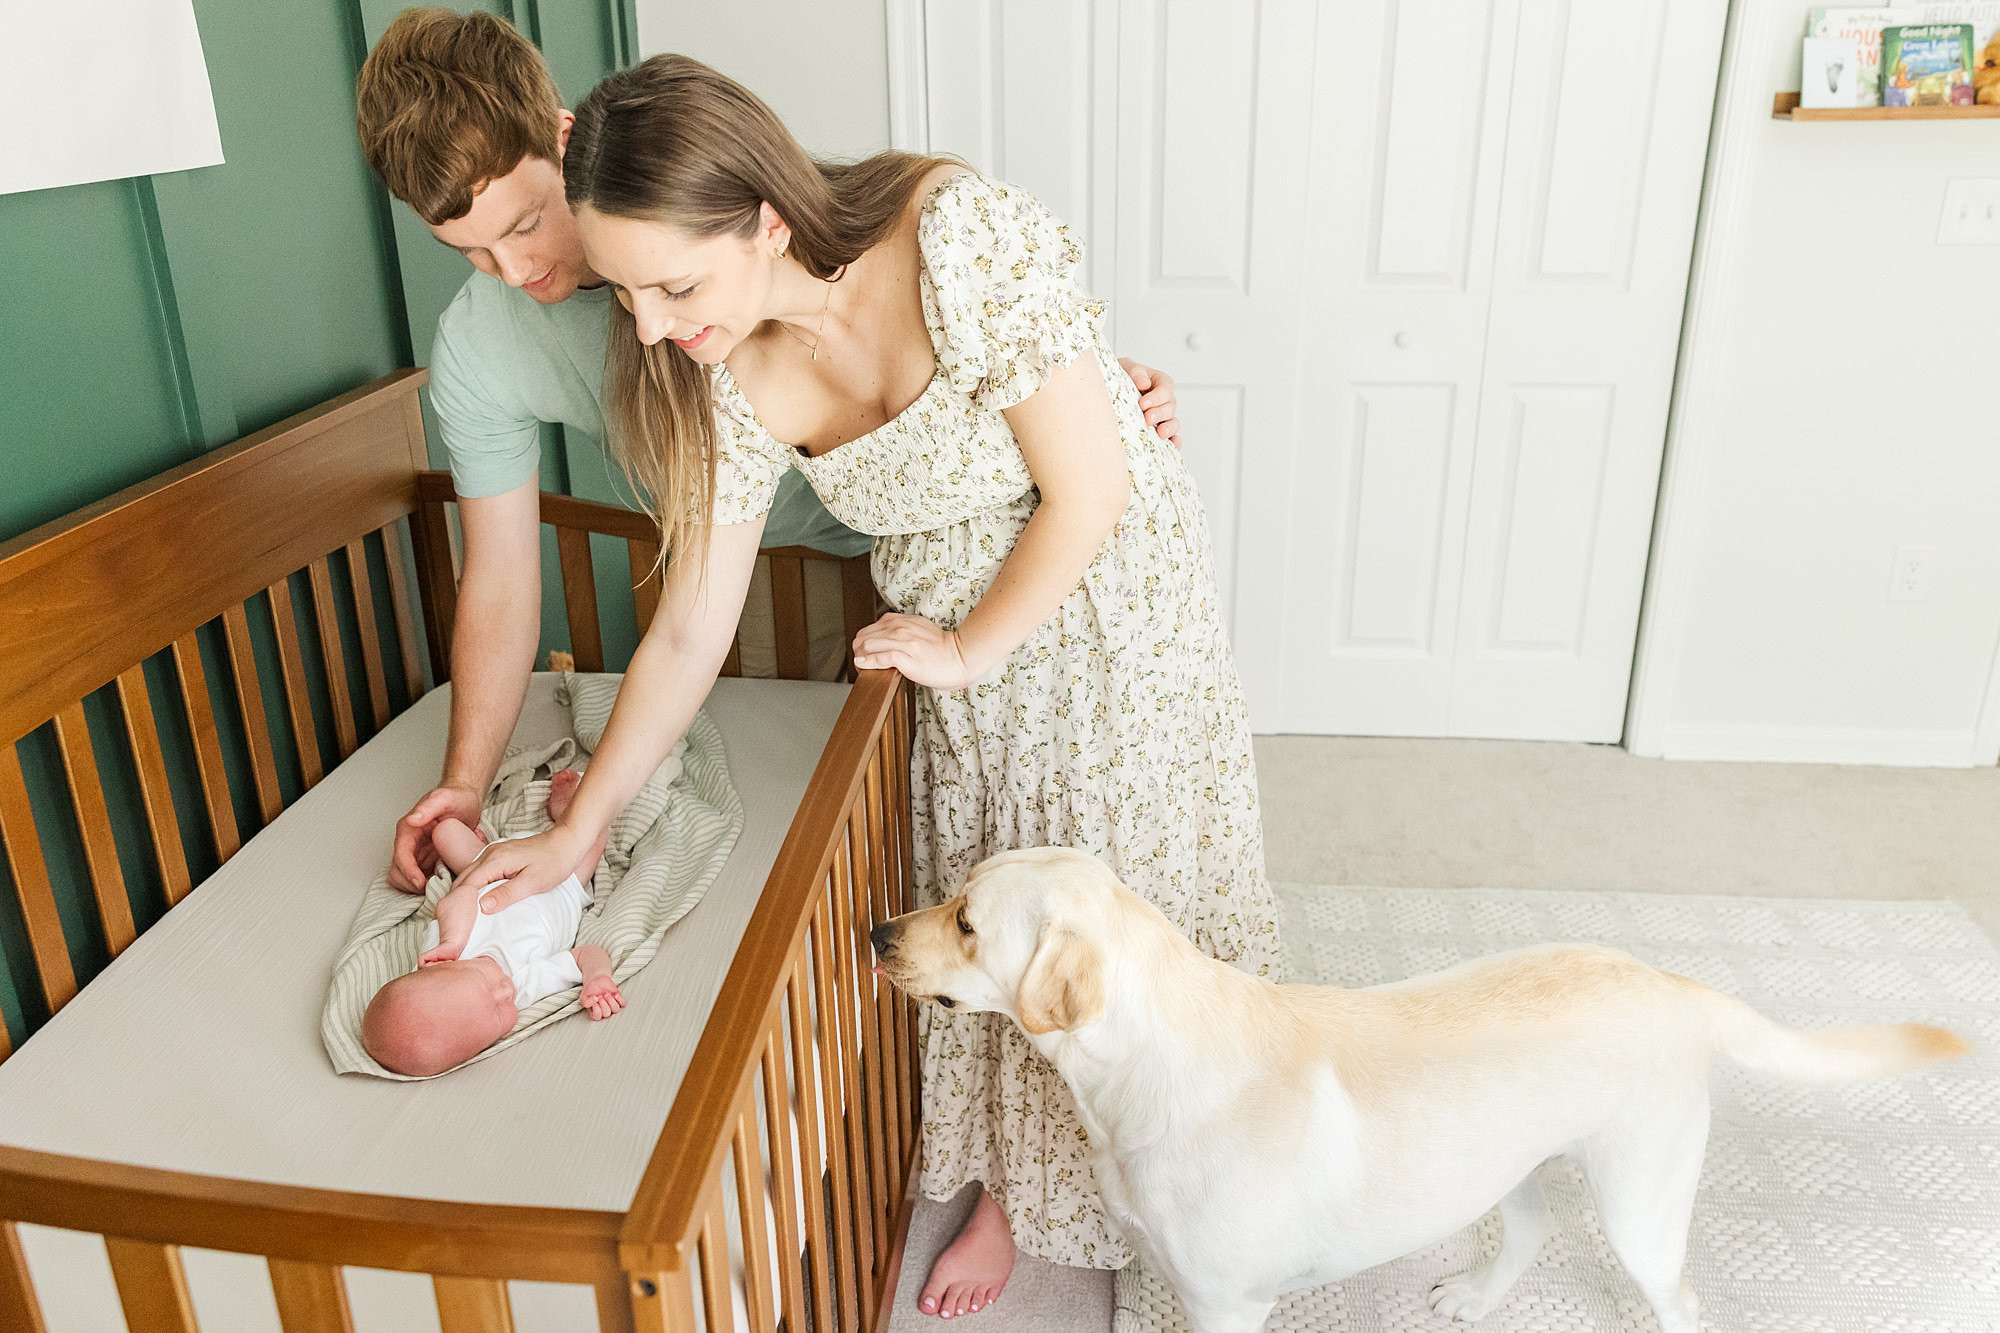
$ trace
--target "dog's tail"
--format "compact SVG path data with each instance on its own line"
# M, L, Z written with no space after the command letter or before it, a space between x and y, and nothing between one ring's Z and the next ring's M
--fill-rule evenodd
M1970 1050L1966 1042L1948 1030L1920 1024L1887 1024L1828 1030L1796 1029L1773 1021L1741 1001L1686 978L1676 976L1696 1000L1707 1019L1717 1050L1750 1069L1797 1082L1834 1083L1884 1076L1962 1056Z

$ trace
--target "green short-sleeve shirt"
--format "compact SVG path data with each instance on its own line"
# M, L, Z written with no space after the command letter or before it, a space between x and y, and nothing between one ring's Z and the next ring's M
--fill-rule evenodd
M536 477L540 460L540 423L554 422L604 440L603 370L611 295L609 287L581 289L565 302L547 306L485 273L473 273L440 318L431 357L431 398L458 494L477 498L505 493ZM765 546L803 545L845 556L868 550L869 539L832 519L802 476L793 471L779 489L762 536Z

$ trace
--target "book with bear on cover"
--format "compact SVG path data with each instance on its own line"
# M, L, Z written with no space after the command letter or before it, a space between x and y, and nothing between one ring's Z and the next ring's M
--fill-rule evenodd
M1974 105L1972 74L1974 66L1973 26L1965 22L1890 26L1884 30L1881 55L1882 104L1886 107Z

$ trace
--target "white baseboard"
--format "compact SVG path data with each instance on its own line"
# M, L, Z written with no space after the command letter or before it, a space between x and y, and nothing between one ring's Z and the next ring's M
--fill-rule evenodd
M1671 725L1665 728L1659 753L1665 759L1956 768L1981 766L1973 729L1940 731L1811 727Z

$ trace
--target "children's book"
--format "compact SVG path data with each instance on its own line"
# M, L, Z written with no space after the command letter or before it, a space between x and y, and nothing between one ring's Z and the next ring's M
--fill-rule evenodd
M1859 76L1856 82L1857 106L1881 105L1881 80L1880 75L1881 33L1890 25L1922 23L1927 17L1919 6L1907 5L1894 7L1862 8L1829 7L1811 9L1805 36L1819 38L1844 38L1856 43L1859 62Z
M1975 99L1971 73L1974 66L1973 28L1968 22L1888 26L1883 32L1881 58L1883 105L1887 107L1973 105Z
M1973 44L1975 52L1983 51L1995 32L2000 30L2000 0L1929 0L1914 7L1922 10L1922 21L1927 23L1960 22L1971 24L1973 29Z

